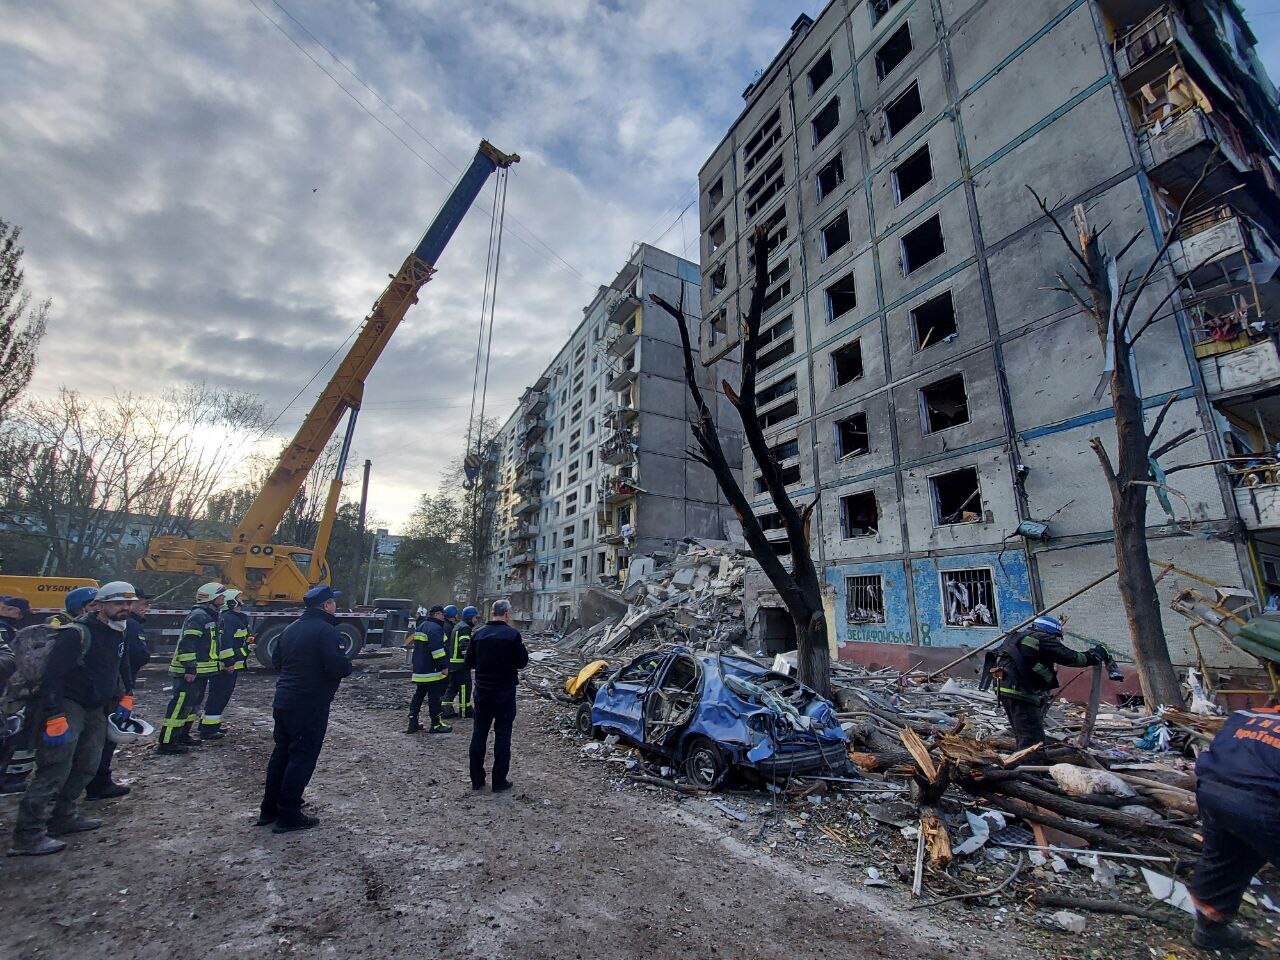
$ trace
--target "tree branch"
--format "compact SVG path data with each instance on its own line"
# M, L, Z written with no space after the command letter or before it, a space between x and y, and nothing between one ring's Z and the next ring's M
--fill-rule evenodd
M1100 439L1095 437L1090 439L1090 444L1099 460L1108 483L1114 493L1119 490L1119 482L1111 461Z
M1031 193L1042 213L1050 222L1081 267L1088 271L1088 265L1082 252L1070 238L1056 215L1051 212L1047 203L1030 185L1026 185L1026 189Z
M1162 456L1172 451L1185 443L1191 439L1200 435L1200 431L1194 428L1190 428L1177 435L1159 447L1150 451L1149 455L1150 459L1157 460Z
M1178 397L1178 393L1176 392L1168 397L1162 406L1147 437L1147 444L1149 449L1156 438L1160 430L1171 407Z

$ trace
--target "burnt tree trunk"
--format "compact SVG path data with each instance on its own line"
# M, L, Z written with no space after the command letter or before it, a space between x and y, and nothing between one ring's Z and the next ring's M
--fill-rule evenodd
M826 698L831 696L828 628L823 605L822 582L812 558L809 542L810 521L818 498L799 508L789 497L779 464L771 451L756 412L756 353L768 274L766 233L758 229L752 238L755 267L755 282L748 311L743 318L741 381L737 388L724 381L723 390L739 415L748 446L761 471L763 483L777 509L790 546L792 569L788 570L775 551L725 455L711 413L697 381L688 322L683 309L684 285L677 306L654 294L649 298L674 318L680 331L686 384L699 412L691 427L699 449L689 453L711 469L723 493L741 521L746 542L787 609L795 627L799 678Z

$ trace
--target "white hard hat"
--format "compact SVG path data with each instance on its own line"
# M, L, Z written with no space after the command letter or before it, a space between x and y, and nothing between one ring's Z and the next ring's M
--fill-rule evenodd
M132 716L122 719L113 714L107 717L106 735L108 740L117 744L122 744L134 742L147 738L153 735L155 731L153 726L146 721Z
M416 613L417 617L421 618L425 618L428 614L428 609L424 606L418 606Z
M220 582L213 581L204 584L196 592L195 598L198 603L204 603L212 601L217 597L225 593L226 587ZM102 599L100 592L99 599Z
M96 600L100 602L107 601L130 601L139 599L132 584L122 581L112 581L98 588Z
M228 605L237 604L242 602L240 599L242 592L241 590L229 588L223 594Z

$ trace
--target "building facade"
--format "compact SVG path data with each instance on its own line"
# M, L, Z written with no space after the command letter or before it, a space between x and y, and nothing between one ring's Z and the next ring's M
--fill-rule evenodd
M681 342L676 321L648 299L654 293L674 305L683 302L697 359L700 304L698 265L640 243L613 282L600 289L584 310L579 324L540 377L525 390L518 407L498 433L492 464L498 480L491 490L496 516L486 566L484 594L511 598L519 621L538 628L566 624L575 618L583 598L592 588L624 582L632 557L672 551L686 537L723 539L732 514L708 468L690 458L692 405L685 382ZM701 388L717 403L716 417L729 431L731 449L742 448L736 415L716 385L713 372L696 363Z
M750 236L763 225L768 232L768 278L758 363L760 415L798 501L819 500L812 545L831 590L840 656L894 663L930 659L929 648L977 645L1114 567L1111 504L1092 439L1115 451L1106 354L1091 322L1059 288L1058 272L1071 276L1072 254L1037 206L1030 186L1067 222L1078 204L1115 254L1134 236L1117 274L1158 261L1137 316L1155 318L1135 345L1138 383L1150 419L1171 400L1161 439L1192 431L1192 439L1159 459L1167 483L1152 495L1148 518L1152 558L1172 566L1158 584L1174 660L1193 663L1186 622L1166 606L1177 589L1201 585L1189 574L1267 594L1280 591L1280 499L1273 454L1280 418L1275 302L1280 213L1277 204L1277 95L1253 51L1254 39L1232 0L1166 4L1125 0L833 0L815 20L801 16L781 52L744 93L745 109L700 172L703 358L733 357L752 280ZM1065 607L1069 632L1127 652L1129 629L1113 579ZM1203 172L1203 180L1167 249L1162 238ZM1205 650L1216 663L1234 662L1230 650ZM757 470L745 452L743 482L752 484Z

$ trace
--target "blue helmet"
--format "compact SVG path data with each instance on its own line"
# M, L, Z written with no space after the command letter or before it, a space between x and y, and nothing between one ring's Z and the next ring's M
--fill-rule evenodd
M82 586L69 591L64 600L64 608L67 613L73 615L79 615L87 605L97 599L98 588L89 586Z
M468 622L479 615L479 612L477 608L469 605L463 609L461 618L464 622Z
M446 618L455 619L458 617L458 607L452 603L444 607L443 611Z
M1058 618L1050 616L1039 616L1034 620L1030 626L1034 629L1059 637L1063 635L1062 623Z

